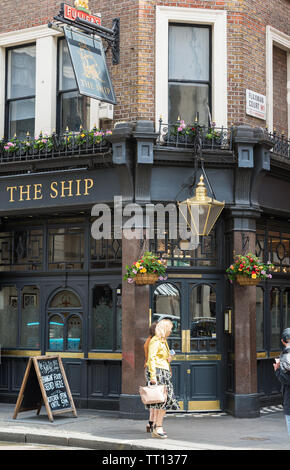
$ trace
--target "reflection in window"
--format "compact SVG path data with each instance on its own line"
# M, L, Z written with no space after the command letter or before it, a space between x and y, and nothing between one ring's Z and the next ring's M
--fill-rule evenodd
M271 350L276 349L280 350L280 327L281 323L280 302L280 292L278 288L272 288L270 294L270 301L271 323Z
M35 286L25 286L22 290L21 321L21 341L20 346L30 348L40 348L39 325L39 289Z
M79 131L81 126L85 129L90 129L90 124L89 120L90 116L90 98L79 94L69 53L67 44L65 39L60 39L59 44L59 71L58 104L60 128L60 133L64 133L67 127L71 131Z
M81 340L81 333L82 327L81 318L77 315L72 315L68 318L67 325L67 342L68 340L67 349L70 350L77 350L82 349Z
M169 347L175 350L181 350L181 346L180 315L180 294L178 288L174 285L170 283L163 283L158 286L154 291L153 300L153 321L159 321L164 318L168 318L172 321L173 325L173 329L171 334L168 340Z
M49 319L49 348L50 350L59 351L63 351L64 347L64 321L62 316L58 315L52 315Z
M286 288L284 292L283 293L283 329L286 328L290 327L290 288Z
M18 138L24 138L28 132L34 137L35 111L35 87L36 65L36 46L32 45L9 50L7 56L8 60L7 67L7 100L8 138L12 138L16 134Z
M55 351L76 351L82 349L82 319L81 304L80 300L76 294L69 290L62 290L55 295L51 301L49 307L48 319L49 327L48 326L49 334L49 349Z
M18 347L18 342L17 338L18 334L18 295L16 287L12 286L3 286L0 292L0 341L1 347Z
M190 296L190 320L191 350L216 350L216 293L214 287L204 284L200 284L192 289Z
M256 287L256 347L257 351L263 350L264 348L264 292L262 288L260 287Z
M49 269L82 269L84 260L84 230L79 227L71 227L69 228L61 228L49 229L49 252L48 256L49 262Z
M113 296L111 288L106 285L102 286L95 286L93 293L92 327L92 349L111 350L113 349L114 326L113 311Z

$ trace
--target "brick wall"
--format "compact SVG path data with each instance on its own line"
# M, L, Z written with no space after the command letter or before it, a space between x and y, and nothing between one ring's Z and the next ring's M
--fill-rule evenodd
M115 120L154 119L155 113L154 105L155 75L155 5L191 8L227 9L228 24L227 28L228 42L228 124L248 123L255 126L265 125L264 121L245 115L245 92L247 88L262 94L266 94L266 26L271 25L289 35L289 17L286 13L289 7L289 0L132 0L90 0L89 5L92 12L101 12L104 26L111 27L113 17L119 17L121 29L121 48L120 65L111 66L111 52L107 56L118 103L115 109ZM19 0L1 0L0 33L47 23L59 10L61 1L53 0L31 0L28 8L26 3ZM286 124L282 122L278 125L286 130ZM285 116L277 116L279 122L284 120ZM277 76L275 83L279 81Z

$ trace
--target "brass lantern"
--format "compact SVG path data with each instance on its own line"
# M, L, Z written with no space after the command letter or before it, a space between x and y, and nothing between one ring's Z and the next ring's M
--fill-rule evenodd
M204 236L209 234L215 224L225 205L225 201L221 202L207 195L207 189L204 183L204 177L202 174L195 190L195 196L178 203L179 209L181 214L185 219L187 224L194 235Z

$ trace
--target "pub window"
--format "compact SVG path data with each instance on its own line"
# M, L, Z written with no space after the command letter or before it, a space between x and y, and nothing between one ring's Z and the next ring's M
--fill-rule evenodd
M40 348L39 321L39 303L40 305L39 289L35 286L24 286L21 292L21 326L20 343L20 347L27 348Z
M211 105L211 27L197 25L169 24L169 59L168 82L168 114L169 122L174 123L180 118L187 123L194 123L197 118L201 125L208 125Z
M16 134L17 138L24 138L28 132L34 137L35 119L35 88L36 66L36 45L27 45L7 50L7 77L6 100L6 126L5 133L7 138L13 138Z
M81 227L67 227L57 228L48 229L48 251L48 262L50 270L77 269L83 269L84 265L84 229Z
M3 286L0 291L0 343L2 348L12 348L18 346L18 292L15 286Z
M113 351L122 349L122 288L120 284L117 288L112 288L108 285L97 285L93 288L92 295L92 308L90 332L91 332L91 350L106 350Z
M42 230L36 228L34 229L21 228L8 232L0 232L0 271L20 271L41 270L43 267L43 234Z
M82 350L82 309L80 300L76 294L69 290L62 290L54 296L49 305L48 314L48 349L54 351L77 351Z
M193 287L190 294L189 310L190 314L190 351L216 351L216 291L212 286L205 284L200 284L200 285Z
M79 132L81 126L85 129L89 129L90 123L90 99L87 97L79 94L77 85L68 49L67 43L65 39L60 39L58 45L58 72L57 115L57 125L59 133L63 133L68 129L70 131Z

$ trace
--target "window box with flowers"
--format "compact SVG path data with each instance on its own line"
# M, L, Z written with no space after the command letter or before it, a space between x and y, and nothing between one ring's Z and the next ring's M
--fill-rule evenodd
M142 258L134 262L132 266L126 266L126 273L123 280L127 280L130 284L134 283L138 285L146 285L155 284L159 280L167 280L166 271L166 261L158 259L152 252L145 252Z
M269 262L265 264L260 261L258 257L254 256L251 252L246 255L237 255L235 258L234 263L227 268L226 272L231 283L236 280L241 286L257 285L261 281L272 277L271 273L269 273L269 269L273 269L273 265Z

